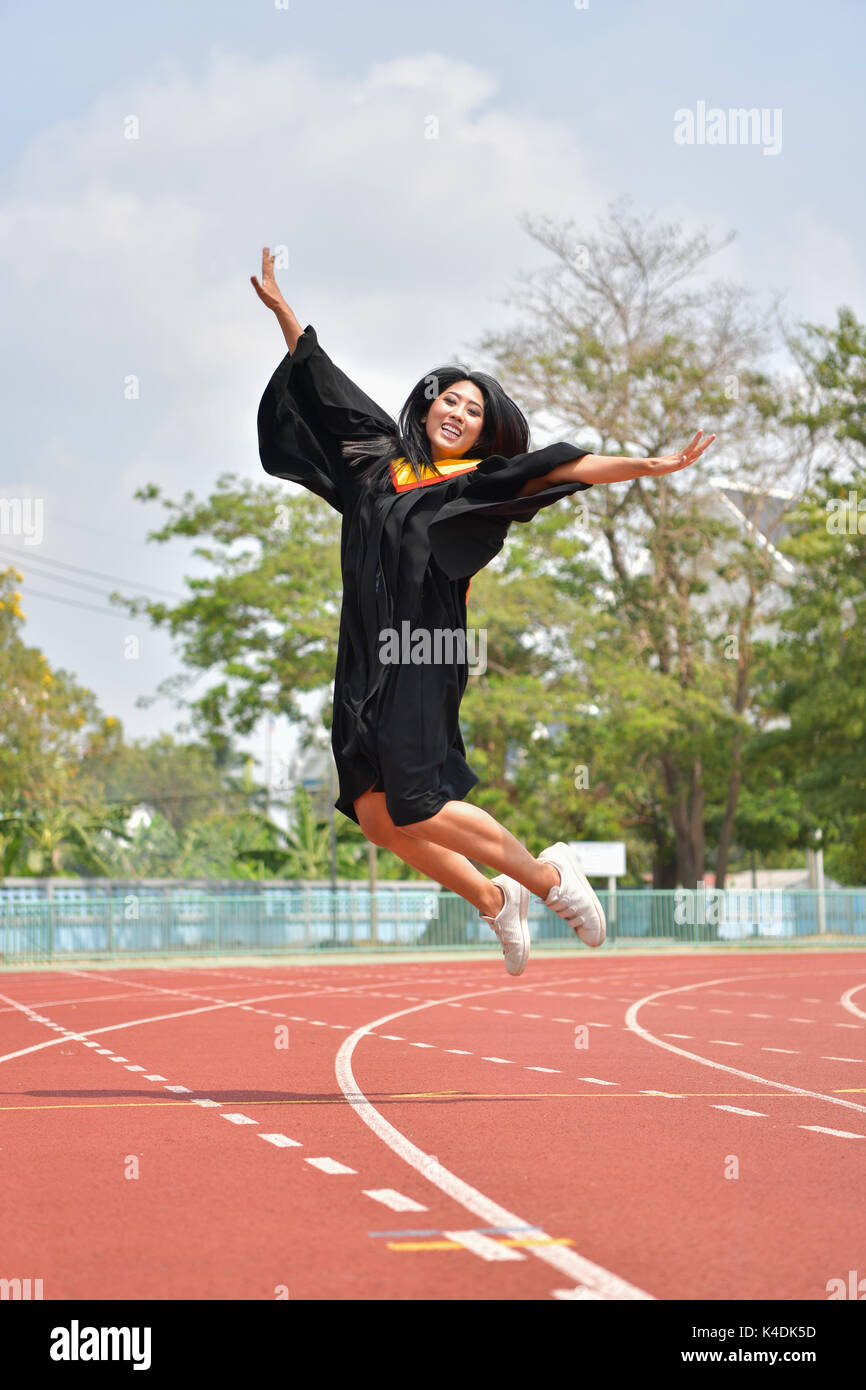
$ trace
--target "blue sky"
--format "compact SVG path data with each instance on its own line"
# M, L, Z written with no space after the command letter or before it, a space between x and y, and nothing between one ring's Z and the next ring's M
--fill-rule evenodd
M737 236L712 269L751 286L759 302L784 292L788 313L829 323L842 302L865 318L862 60L866 7L859 3L648 3L483 0L420 6L384 3L150 3L6 5L0 18L0 282L3 298L3 496L44 499L44 538L38 547L0 534L0 561L23 569L27 640L90 687L131 737L176 728L182 715L169 700L135 706L180 664L167 636L109 612L100 590L181 592L191 548L146 543L162 512L133 500L133 489L154 480L172 496L209 493L221 471L262 479L254 435L257 400L285 348L278 328L248 285L265 245L287 244L291 263L278 279L303 323L312 322L329 353L392 413L429 364L456 355L473 362L469 345L507 320L501 300L521 273L546 261L516 219L529 210L594 231L612 200L627 193L637 214ZM781 112L779 153L752 145L677 145L673 113L701 104ZM128 581L116 586L62 567L74 565ZM122 655L130 632L142 639L138 661ZM421 124L433 113L441 138L424 141ZM138 377L140 399L124 399L123 380ZM123 122L134 115L139 139L123 139Z

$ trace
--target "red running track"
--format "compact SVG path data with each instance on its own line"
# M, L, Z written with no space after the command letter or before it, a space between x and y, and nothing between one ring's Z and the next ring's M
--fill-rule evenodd
M626 958L582 951L562 959L536 957L518 981L507 977L500 960L128 969L91 968L0 976L0 1161L3 1173L2 1278L42 1278L45 1299L654 1299L827 1300L829 1280L865 1275L866 1213L862 1199L866 1130L866 959L856 952L669 955Z

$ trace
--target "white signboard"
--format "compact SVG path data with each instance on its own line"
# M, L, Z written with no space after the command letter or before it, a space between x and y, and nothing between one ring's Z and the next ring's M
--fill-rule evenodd
M575 853L583 871L589 877L610 877L624 876L626 872L625 842L570 842L570 847Z

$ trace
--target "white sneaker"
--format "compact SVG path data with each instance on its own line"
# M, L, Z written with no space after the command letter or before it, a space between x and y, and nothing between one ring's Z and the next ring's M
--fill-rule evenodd
M493 883L502 888L505 898L503 907L495 918L479 913L480 918L489 924L500 940L508 973L514 977L522 974L528 961L530 950L530 936L528 924L529 890L515 880L504 874L491 879Z
M559 871L560 883L552 887L546 899L539 899L566 921L585 944L591 947L598 947L604 942L606 935L606 922L601 903L593 891L572 850L564 842L558 842L539 853L538 860L552 864Z

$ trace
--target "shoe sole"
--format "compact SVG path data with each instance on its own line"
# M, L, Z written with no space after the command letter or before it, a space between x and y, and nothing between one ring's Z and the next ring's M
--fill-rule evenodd
M523 954L519 970L509 971L506 963L506 969L511 976L515 977L523 973L528 963L531 941L528 923L530 892L523 884L519 885L520 894L519 901L519 913L520 923L523 939Z
M509 969L508 962L505 961L506 969L510 976L516 977L524 973L530 954L531 940L528 923L528 919L530 892L526 887L515 880L510 880L519 890L519 922L521 929L523 941L523 951L518 970ZM499 883L499 877L492 881Z
M582 928L573 929L584 944L593 949L600 947L606 939L606 918L601 904L579 864L574 853L565 842L557 842L551 849L559 853L567 862L580 883L587 893L596 911L601 927L601 933L599 941L587 941L582 934ZM544 862L554 862L546 857L547 851L542 851L538 858Z

